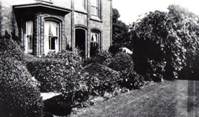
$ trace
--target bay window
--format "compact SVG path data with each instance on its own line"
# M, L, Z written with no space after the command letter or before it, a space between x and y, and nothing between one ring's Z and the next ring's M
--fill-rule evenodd
M59 23L51 21L45 21L45 23L44 28L45 26L44 33L45 36L44 39L45 37L44 42L44 52L46 55L49 51L53 51L58 52L59 50L59 39L60 31L60 27Z
M26 21L25 28L25 53L32 54L33 52L33 21Z

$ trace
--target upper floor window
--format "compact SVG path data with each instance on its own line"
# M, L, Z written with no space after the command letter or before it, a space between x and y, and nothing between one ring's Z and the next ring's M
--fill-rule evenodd
M74 6L75 10L85 11L86 7L86 2L85 1L87 0L74 0Z
M99 18L101 17L101 0L91 0L91 15Z

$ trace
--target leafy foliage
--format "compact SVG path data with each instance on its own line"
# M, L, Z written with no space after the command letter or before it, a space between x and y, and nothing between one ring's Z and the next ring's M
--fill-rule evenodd
M0 39L0 46L1 44L0 49L0 55L4 58L8 57L9 58L13 58L17 60L22 61L24 57L23 51L22 51L20 47L15 41L10 38L6 37L4 37Z
M131 32L134 37L132 38L134 42L133 42L135 65L136 71L137 71L145 76L148 74L152 77L157 77L155 78L161 77L170 78L168 79L178 78L180 71L186 66L190 65L188 58L192 58L196 53L198 46L198 37L197 33L199 28L198 21L197 17L191 13L178 6L173 6L173 5L168 8L170 12L161 12L159 11L151 12L139 22L136 24Z
M100 51L97 55L91 58L89 58L85 60L84 61L83 66L87 65L91 63L97 63L108 66L111 62L112 60L112 54L106 51Z
M134 70L134 64L132 59L131 56L126 53L121 52L117 54L113 57L112 61L109 65L109 67L115 70L120 72L120 76L119 83L122 87L127 87L125 88L131 89L136 88L136 89L141 87L142 85L143 87L143 77L137 74Z
M121 47L126 45L127 40L129 40L128 26L123 22L119 20L120 15L118 10L117 9L113 9L113 14L112 18L113 24L113 30L112 35L113 35L112 39L113 41L113 45L111 47L110 52L115 54L115 53L119 52L117 50Z
M68 63L68 62L64 60L54 59L39 59L35 61L31 61L27 62L27 67L31 74L41 83L41 88L40 86L41 91L47 92L50 91L61 91L64 86L66 85L67 79L70 79L70 77L74 72L75 74L75 68Z
M117 71L125 71L129 69L134 69L134 64L132 59L131 56L126 53L122 52L121 52L119 53L118 53L114 56L112 61L109 66L111 68Z
M117 83L119 79L119 73L116 71L115 71L104 65L98 64L89 64L91 65L86 66L83 71L83 72L87 72L89 74L84 74L86 75L85 79L87 82L87 84L89 88L89 92L92 94L98 95L102 95L103 96L106 90L108 92L112 92L114 91L117 86L118 88L118 83Z
M34 85L35 81L31 79L31 76L25 67L22 63L16 60L8 58L2 58L2 56L1 55L0 64L0 78L1 76L0 83L0 115L6 117L41 117L42 115L42 106L43 104L41 100L39 89Z
M57 52L49 52L47 56L43 57L45 58L60 59L65 61L69 63L69 65L74 66L72 67L79 68L81 66L81 62L82 60L81 56L72 52L73 51L62 50L62 51L55 53Z

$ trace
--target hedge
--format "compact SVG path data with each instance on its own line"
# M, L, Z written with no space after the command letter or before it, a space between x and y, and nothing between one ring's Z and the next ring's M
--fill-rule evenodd
M20 61L23 61L24 57L24 54L20 47L17 43L18 42L16 42L10 38L3 37L1 38L0 39L0 46L1 44L0 49L0 54L3 58L7 57L9 58L13 58Z
M69 64L70 65L76 68L80 68L82 60L81 56L77 54L74 53L74 52L66 50L61 50L63 51L55 52L50 52L45 56L43 57L46 58L55 59L59 59L67 61Z
M25 67L22 63L16 60L8 58L3 58L1 55L0 60L0 109L0 115L4 117L42 117L43 111L42 112L43 104L41 100L40 93L38 87L33 84L37 83L33 80L31 80L31 76Z
M39 81L41 85L40 86L40 90L43 92L48 92L52 91L54 92L58 92L62 91L62 90L68 81L66 80L70 79L70 76L76 71L74 67L70 65L69 65L68 61L58 59L54 59L42 58L43 59L39 59L32 61L28 61L26 67L27 65L27 68L32 75L33 76Z

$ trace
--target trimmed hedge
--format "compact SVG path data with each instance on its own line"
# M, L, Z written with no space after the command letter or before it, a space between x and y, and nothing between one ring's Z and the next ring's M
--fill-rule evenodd
M22 61L24 60L24 54L20 47L17 43L18 42L16 42L10 38L2 37L4 38L0 38L0 54L2 58L8 57L9 58L13 58L17 60Z
M42 113L43 104L41 100L39 89L34 85L36 81L31 80L31 76L25 67L22 63L16 60L8 58L2 58L2 56L1 55L0 62L0 111L0 115L4 117L42 117Z
M67 81L72 75L76 71L74 67L70 65L69 64L67 61L58 59L49 59L41 58L43 59L38 59L34 61L30 61L26 63L28 64L26 65L29 71L40 83L41 84L40 89L43 92L48 92L53 91L58 92L62 91L62 90L65 86L68 81Z

